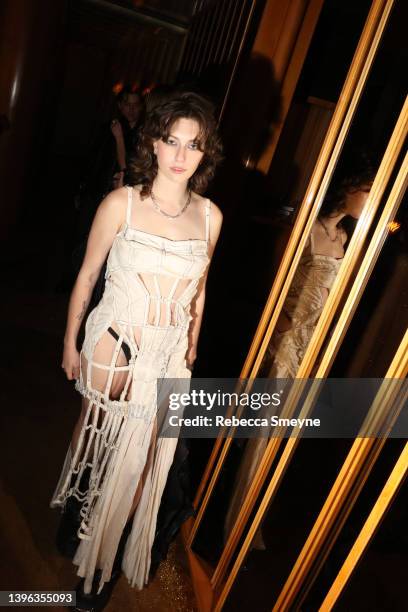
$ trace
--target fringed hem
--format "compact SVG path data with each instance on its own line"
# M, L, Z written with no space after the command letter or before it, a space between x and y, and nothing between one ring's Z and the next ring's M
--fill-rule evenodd
M125 523L139 482L145 467L149 467L143 478L143 487L126 546L122 568L130 584L137 589L142 589L148 582L151 554L161 496L174 455L177 439L167 438L152 439L152 424L157 415L158 405L156 383L147 395L155 400L149 405L141 405L136 402L105 399L103 394L85 387L77 380L76 389L89 401L76 450L73 457L69 448L61 478L51 504L52 506L63 505L72 494L83 503L80 512L81 521L78 536L82 540L76 552L73 563L78 566L78 575L85 579L84 590L89 593L96 568L100 567L102 571L99 587L109 579L113 561L121 535L120 525ZM152 442L154 447L152 463L148 463L148 452ZM164 389L158 395L165 398L168 390ZM84 482L88 476L85 470L89 471L89 485Z
M78 533L79 538L89 540L92 536L92 520L93 510L98 499L102 494L105 487L115 466L115 457L120 444L128 417L123 414L107 410L104 403L95 398L90 394L85 394L90 400L84 420L76 450L72 459L70 451L67 455L60 486L55 493L51 503L52 506L65 505L67 499L73 495L83 504L80 511L81 523ZM89 468L89 475L83 473Z

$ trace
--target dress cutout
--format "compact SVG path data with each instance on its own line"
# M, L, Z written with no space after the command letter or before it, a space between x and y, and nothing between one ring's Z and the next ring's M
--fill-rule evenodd
M160 438L157 415L160 410L157 383L160 378L179 379L184 383L183 391L188 391L191 370L187 368L185 356L188 348L188 331L192 318L190 306L209 263L210 200L206 200L205 239L174 240L133 228L131 224L133 188L129 187L126 221L114 240L108 257L104 293L100 302L90 313L85 325L85 337L81 352L80 375L75 387L88 401L87 410L75 452L69 447L58 484L51 501L51 507L62 506L72 494L82 502L81 513L82 522L78 535L81 540L73 560L78 567L78 575L85 578L84 591L90 592L95 570L101 568L100 589L109 579L120 539L137 491L139 499L122 561L122 569L132 586L142 589L148 580L158 509L177 443L177 438ZM85 491L80 488L81 477L87 466L90 470L89 488Z
M290 330L282 332L275 329L265 356L266 366L262 368L260 375L269 378L295 378L300 365L324 306L324 298L330 290L337 275L342 259L314 253L313 230L310 235L310 240L301 257L282 309L292 323ZM229 536L252 482L269 440L267 437L256 437L248 439L237 474L232 497L226 517L224 530L225 540ZM265 549L260 527L254 535L251 547L260 550Z

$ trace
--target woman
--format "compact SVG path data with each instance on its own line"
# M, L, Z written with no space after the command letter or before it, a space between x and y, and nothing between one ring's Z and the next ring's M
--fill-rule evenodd
M295 377L337 274L344 256L344 246L348 238L343 222L346 216L356 220L360 217L367 199L375 173L370 163L363 160L363 166L349 174L330 193L321 207L317 220L314 224L297 268L260 371L259 376L271 378L288 379ZM244 450L225 523L225 540L229 536L248 491L269 440L265 438L254 438L249 439ZM252 541L252 548L262 550L266 548L259 528Z
M111 123L111 131L115 140L116 162L116 171L113 177L113 188L121 187L126 183L127 175L127 163L135 148L137 141L137 132L141 118L144 112L143 110L144 104L141 95L129 86L125 86L118 94L116 99L118 110L118 118L113 119Z
M99 203L112 189L121 186L127 182L128 176L127 164L130 156L133 152L137 143L137 132L144 113L144 103L140 93L133 91L131 86L127 85L116 95L114 115L111 121L100 126L97 132L88 155L81 181L80 192L80 205L89 208L86 212L90 215L89 224L83 230L88 233L92 218Z
M109 194L100 204L91 229L85 257L70 299L62 366L69 380L77 379L76 388L83 396L83 406L51 505L63 507L72 495L81 502L79 536L81 540L73 559L83 579L77 588L77 605L83 609L102 609L121 567L132 585L141 590L149 578L150 556L159 504L178 439L157 437L157 381L161 378L189 378L195 360L205 298L205 287L209 264L220 232L222 215L217 206L201 196L220 158L220 147L211 105L197 94L185 93L153 109L142 127L133 171L139 182L133 187L123 187ZM82 349L79 355L76 345L77 335L101 267L109 252L105 290L101 301L88 317Z
M91 148L76 199L76 205L78 212L74 241L75 245L71 259L70 280L69 285L70 289L83 262L89 232L98 206L102 199L111 191L126 184L129 178L128 162L134 151L137 141L137 131L144 113L144 104L140 94L132 90L131 86L126 86L116 95L116 117L109 123L101 126ZM99 277L96 282L91 303L92 307L97 305L103 294L105 266L103 266Z

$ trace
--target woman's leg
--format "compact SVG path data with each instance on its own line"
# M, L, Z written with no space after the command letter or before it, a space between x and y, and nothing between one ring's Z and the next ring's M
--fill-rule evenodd
M111 364L113 351L119 351L114 366L121 367L128 365L130 357L128 345L123 342L119 345L119 331L113 323L111 328L102 336L95 349L91 366L83 355L81 357L82 361L81 366L85 381L88 373L87 367L92 367L91 378L91 385L93 389L104 392L108 390L110 399L119 399L129 377L129 371L119 371L114 373L111 383L108 382L109 376L109 370L98 368L98 364L107 366ZM150 444L146 462L134 496L131 508L128 515L128 522L132 518L140 500L146 478L154 459L157 434L157 422L155 421L152 431ZM72 456L76 451L87 413L90 400L83 398L81 411L74 428L71 443ZM128 384L126 399L130 394L130 385ZM92 445L88 455L92 455ZM87 445L82 443L82 447ZM109 389L106 388L109 383Z
M129 348L124 342L120 347L118 341L119 336L112 326L111 330L116 334L115 338L109 330L102 337L97 344L93 356L93 364L90 366L82 353L81 356L81 367L84 379L87 379L88 366L92 368L90 377L92 389L107 393L110 399L118 399L121 395L129 375L129 371L114 371L111 382L109 382L109 374L110 370L104 368L111 365L114 351L118 352L116 359L112 366L114 369L128 365L130 357L128 353ZM81 412L74 428L71 443L72 456L76 451L82 429L87 413L90 399L83 398Z
M82 398L82 407L80 415L75 425L71 441L71 451L72 455L74 455L79 439L80 434L84 420L86 414L89 401L85 398Z
M145 466L142 475L140 479L135 493L130 511L129 510L128 521L132 518L140 500L144 484L149 470L153 462L155 450L157 433L157 421L155 421L152 432L150 445Z

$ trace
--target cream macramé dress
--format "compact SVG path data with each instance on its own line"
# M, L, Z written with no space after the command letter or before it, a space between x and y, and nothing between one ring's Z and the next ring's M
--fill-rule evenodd
M304 252L301 257L282 310L291 321L291 328L283 332L274 331L259 376L278 379L291 379L295 377L322 311L325 298L332 287L343 259L315 253L313 230ZM224 535L226 540L234 525L269 441L269 437L254 437L248 439L237 474L233 491L224 526ZM260 527L254 535L251 547L257 549L265 549Z
M178 379L185 383L182 391L188 391L191 372L186 365L191 304L199 282L209 263L208 252L211 202L206 200L205 239L174 240L133 228L131 224L133 188L128 187L128 202L126 222L115 238L108 257L105 289L102 300L87 319L81 355L81 369L76 388L88 401L87 412L74 455L69 447L58 484L51 501L51 507L62 506L72 494L83 503L81 510L82 523L78 534L81 539L73 561L78 567L78 575L85 578L84 592L90 592L95 570L103 570L99 586L110 579L113 562L139 483L142 489L123 557L122 568L131 585L141 589L147 584L159 505L177 444L177 437L160 437L157 419L159 396L157 382L161 379ZM91 472L88 490L80 490L81 475L88 466ZM123 341L130 347L131 361L123 360ZM107 331L109 327L116 332L117 340ZM105 346L112 346L107 355ZM103 337L105 349L100 350Z

